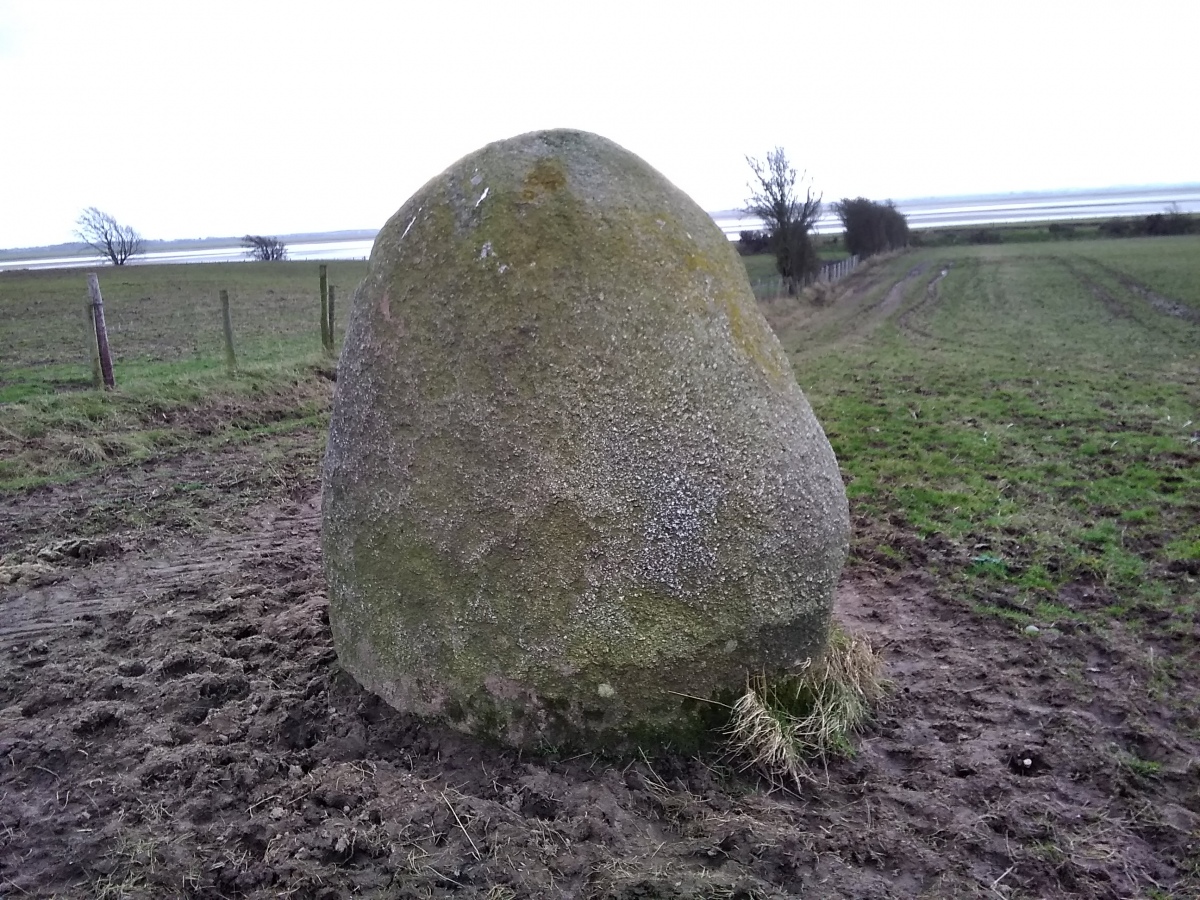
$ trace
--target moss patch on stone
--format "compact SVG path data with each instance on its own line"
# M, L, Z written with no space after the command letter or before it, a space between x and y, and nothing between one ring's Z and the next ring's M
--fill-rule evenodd
M679 695L711 696L740 689L747 671L790 665L791 657L819 653L849 530L845 497L833 455L747 285L744 270L725 237L705 213L640 159L596 135L557 130L495 143L461 160L418 192L381 230L346 332L326 462L325 549L335 638L348 670L399 708L457 719L457 724L521 746L575 740L610 745L691 732L693 720Z

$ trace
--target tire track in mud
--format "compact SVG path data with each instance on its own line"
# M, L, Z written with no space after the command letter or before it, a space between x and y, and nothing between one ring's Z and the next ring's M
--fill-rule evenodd
M1137 323L1144 328L1160 331L1175 331L1164 317L1200 325L1200 313L1179 302L1158 293L1119 270L1087 257L1083 258L1086 262L1115 279L1128 293L1130 299L1136 298L1142 300L1143 304L1127 302L1089 274L1078 262L1059 257L1055 260L1090 293L1114 319ZM1139 308L1144 309L1148 308L1159 315L1149 320L1137 315Z
M1160 293L1121 270L1089 257L1083 257L1092 265L1116 279L1130 293L1144 301L1158 313L1200 325L1200 312L1184 303Z
M924 273L931 266L931 261L924 261L915 266L899 281L892 285L884 297L881 303L873 309L866 329L869 333L895 314L903 302L907 290L910 284Z
M218 591L225 585L233 586L244 572L274 558L283 566L297 554L311 556L319 542L320 499L318 494L285 513L280 506L262 513L257 530L242 534L222 533L164 555L160 548L125 554L81 568L64 568L43 563L27 568L34 583L0 586L0 641L36 637L85 624L100 616L174 597L184 600L195 595L197 583Z
M1064 258L1059 258L1058 262L1087 289L1094 299L1101 303L1114 319L1132 319L1133 315L1132 310L1097 281L1089 276L1079 265Z
M926 310L932 307L939 300L939 285L941 280L946 277L953 265L949 263L943 263L937 274L928 282L923 296L914 304L900 314L896 321L897 328L906 334L919 336L924 338L933 339L933 335L929 332L916 326L914 320L918 313L924 314Z
M929 266L928 262L919 263L898 279L889 270L894 259L881 256L869 260L849 277L829 286L829 293L814 305L791 303L786 308L770 302L760 302L760 308L790 355L803 354L813 348L869 334L880 324L891 316L902 302L908 284ZM872 297L880 289L880 298Z
M912 282L927 271L932 262L923 261L910 268L904 276L892 283L880 300L870 305L853 311L840 324L840 339L871 335L880 325L893 317L902 304L906 293ZM849 307L885 280L876 277L853 287L835 301L836 305Z
M900 328L909 319L911 311L900 312L913 282L925 276L931 266L938 265L932 260L923 260L910 267L903 276L885 275L883 271L874 270L862 275L857 274L847 281L852 282L843 293L836 294L826 305L834 318L823 320L818 329L820 334L815 346L868 337L887 321L894 320ZM926 296L915 305L921 307L937 297L929 293L949 269L949 264L940 264L940 274L934 276L926 289ZM788 346L787 335L792 323L777 319L770 322ZM874 301L868 298L883 285L889 285Z

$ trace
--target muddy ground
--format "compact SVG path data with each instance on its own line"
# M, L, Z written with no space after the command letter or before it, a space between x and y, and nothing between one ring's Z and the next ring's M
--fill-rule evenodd
M384 706L340 671L331 643L319 553L318 434L301 431L260 443L189 455L0 500L0 546L10 584L0 586L0 897L288 897L625 898L1200 897L1200 745L1183 735L1197 735L1195 680L1181 678L1166 697L1157 666L1197 664L1197 632L1163 645L1153 633L1048 623L1031 636L1000 618L976 616L917 571L889 571L862 561L847 571L839 592L838 618L882 647L894 692L852 759L837 761L800 793L771 788L727 758L608 760L520 756L411 719ZM1062 600L1080 609L1104 605L1101 587L1077 585Z

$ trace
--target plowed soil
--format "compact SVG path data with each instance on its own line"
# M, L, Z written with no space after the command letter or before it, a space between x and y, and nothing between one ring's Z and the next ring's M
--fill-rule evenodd
M1197 733L1196 715L1183 716L1156 691L1155 652L1196 661L1196 636L1129 635L1116 621L1101 629L1065 623L1028 635L1000 619L976 616L917 571L887 571L862 563L846 572L838 597L838 618L882 647L893 694L848 760L837 760L799 792L770 786L729 758L527 758L407 717L381 704L341 672L331 643L319 550L318 434L300 433L271 444L176 458L0 500L0 548L6 555L0 597L0 897L627 898L1200 897L1200 746L1180 735ZM1101 605L1096 588L1079 585L1076 603ZM185 495L171 486L208 484Z

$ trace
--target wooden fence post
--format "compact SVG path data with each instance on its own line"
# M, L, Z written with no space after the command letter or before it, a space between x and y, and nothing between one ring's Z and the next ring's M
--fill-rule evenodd
M328 325L329 321L328 310L328 290L327 267L326 263L319 266L319 284L321 307L321 339L323 348L328 350L329 346L329 342Z
M88 285L91 302L99 363L104 386L108 389L115 388L115 382L104 314L103 301L96 273L88 273Z
M89 298L84 307L85 337L88 348L88 353L91 365L93 388L99 388L103 385L96 336L93 304Z
M222 312L225 355L225 360L227 368L231 374L236 371L237 364L234 346L233 331L230 310L228 291L221 288L219 294Z
M335 338L335 285L329 285L328 290L327 325L326 331L328 340L326 347L328 355L333 356L335 352L336 339Z

